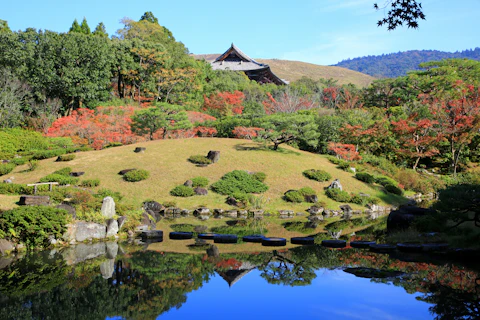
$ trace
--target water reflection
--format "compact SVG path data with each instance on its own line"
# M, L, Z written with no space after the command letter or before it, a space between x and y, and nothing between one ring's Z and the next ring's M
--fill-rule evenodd
M281 307L279 318L284 318L304 316L310 319L312 305L323 310L319 315L326 314L328 307L336 309L336 318L347 318L352 315L353 309L346 309L345 298L354 299L348 291L337 291L348 281L358 296L359 301L368 295L381 297L390 284L403 289L395 293L394 301L402 301L403 308L396 309L393 305L382 306L396 317L401 318L407 303L420 310L407 318L425 318L425 313L434 319L478 319L480 315L480 281L476 266L467 268L456 264L441 262L404 261L388 256L355 249L333 250L317 246L299 247L294 249L259 253L187 254L147 251L138 246L119 245L115 243L98 243L91 245L80 245L62 250L28 255L20 259L0 259L0 319L104 319L110 317L117 317L129 319L154 319L159 316L178 317L192 309L205 313L205 306L194 302L204 299L214 302L225 302L207 308L209 316L221 315L233 306L242 307L238 315L256 317L261 307ZM265 292L260 305L224 300L230 295L242 293L242 301L253 292ZM380 310L382 302L378 300L368 302L362 301L362 305ZM280 292L286 297L279 301L275 299ZM337 296L326 304L326 299L331 299L335 292ZM311 295L317 298L312 301L308 300Z

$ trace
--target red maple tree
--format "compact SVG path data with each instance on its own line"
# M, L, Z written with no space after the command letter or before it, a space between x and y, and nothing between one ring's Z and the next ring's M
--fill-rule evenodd
M221 116L227 116L237 114L242 114L243 110L243 106L242 105L244 97L243 93L239 91L235 91L234 93L228 92L219 92L215 94L210 95L210 97L204 96L204 105L203 110L208 111Z
M331 142L329 142L328 147L329 150L335 153L336 156L344 160L351 161L359 160L362 158L356 150L356 147L352 144L346 144Z
M258 132L259 132L265 129L261 128L255 127L245 127L241 126L239 127L235 127L232 131L233 134L235 138L244 139L250 139L250 140L258 136Z

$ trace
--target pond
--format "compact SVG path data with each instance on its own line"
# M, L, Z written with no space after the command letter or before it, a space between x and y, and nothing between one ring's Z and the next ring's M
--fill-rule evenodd
M12 258L0 258L0 319L184 319L188 318L273 319L480 319L480 283L477 265L466 266L442 260L426 261L425 257L412 255L405 256L378 254L360 249L329 249L315 245L263 252L249 252L245 243L245 253L231 253L215 250L180 253L151 250L153 246L110 243L83 244L59 250L48 251Z

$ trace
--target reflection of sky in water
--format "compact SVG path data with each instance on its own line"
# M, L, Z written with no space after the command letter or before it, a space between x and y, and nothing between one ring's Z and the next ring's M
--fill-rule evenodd
M359 278L339 270L329 270L321 269L316 272L317 276L310 286L294 287L289 287L281 285L270 285L260 275L260 271L255 270L246 275L230 288L224 279L217 275L212 278L209 283L204 283L202 288L187 295L187 302L179 309L172 309L158 317L164 319L181 319L207 317L234 319L325 319L396 320L431 319L432 315L427 311L430 305L415 299L418 294L413 295L409 294L401 287L385 284L373 283L369 279Z

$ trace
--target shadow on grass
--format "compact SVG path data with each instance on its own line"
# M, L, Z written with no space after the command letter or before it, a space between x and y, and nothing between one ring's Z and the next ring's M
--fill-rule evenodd
M277 150L273 150L273 146L266 146L262 144L247 143L244 143L240 144L236 144L234 147L235 150L240 151L264 151L277 153L286 154L301 155L301 153L291 150L284 149L280 147L279 146Z

